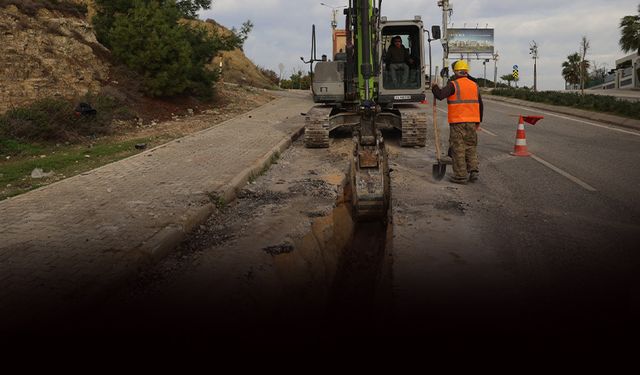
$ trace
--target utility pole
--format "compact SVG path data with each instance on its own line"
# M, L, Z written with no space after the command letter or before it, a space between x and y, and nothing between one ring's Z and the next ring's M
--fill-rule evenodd
M437 5L442 8L443 13L442 24L442 36L441 40L443 47L443 70L448 69L449 65L449 60L448 53L449 55L448 42L448 33L447 29L448 25L448 20L452 13L453 9L450 5L448 0L438 0Z
M493 54L494 66L494 88L497 88L497 61L499 57L499 55L496 50L496 52Z
M538 48L537 44L534 39L531 44L530 47L530 55L531 53L533 60L534 58L534 78L533 89L535 93L537 90L537 66L538 52Z
M332 15L331 24L332 32L333 54L334 58L337 51L337 38L336 29L338 24L337 19L337 14L340 8L347 8L347 6L334 6L321 2L320 5L322 5L332 9Z
M336 32L335 31L335 30L337 27L337 19L336 15L338 11L338 9L342 8L346 8L346 6L333 6L322 2L319 4L328 7L332 9L332 19L331 23L332 31Z
M486 64L491 60L487 59L485 59L483 60L484 72L484 78L483 87L487 88L486 87Z

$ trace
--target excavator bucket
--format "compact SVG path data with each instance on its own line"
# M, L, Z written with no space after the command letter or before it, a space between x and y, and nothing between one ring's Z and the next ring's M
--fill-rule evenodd
M353 157L350 170L352 190L354 216L357 221L363 221L386 220L390 197L390 177L385 147L355 145L357 151Z

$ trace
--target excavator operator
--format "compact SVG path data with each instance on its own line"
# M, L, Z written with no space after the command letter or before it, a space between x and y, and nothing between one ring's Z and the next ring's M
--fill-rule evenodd
M414 62L408 51L402 43L402 40L400 36L396 36L392 38L392 42L387 51L386 61L389 66L392 81L394 85L399 85L397 83L406 84L408 81L410 70L410 65ZM400 82L398 80L397 75L397 71L401 71L402 75Z

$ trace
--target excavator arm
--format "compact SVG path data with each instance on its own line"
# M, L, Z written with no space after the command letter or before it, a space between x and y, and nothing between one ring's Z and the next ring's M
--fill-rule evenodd
M387 152L381 132L376 126L376 117L379 107L376 103L377 99L377 91L374 64L374 51L379 40L377 33L379 9L374 8L374 0L350 0L348 10L348 27L352 38L351 42L355 49L353 63L357 72L357 109L360 119L353 132L354 148L350 171L354 213L357 220L386 220L390 197L390 181Z

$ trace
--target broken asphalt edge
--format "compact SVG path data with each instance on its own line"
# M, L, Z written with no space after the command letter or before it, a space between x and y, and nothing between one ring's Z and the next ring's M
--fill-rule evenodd
M554 105L543 103L533 102L520 99L499 96L487 94L482 94L482 98L495 101L509 103L537 109L547 110L551 112L579 117L588 120L601 122L626 128L640 131L640 120L633 119L609 114L579 109L570 107Z

